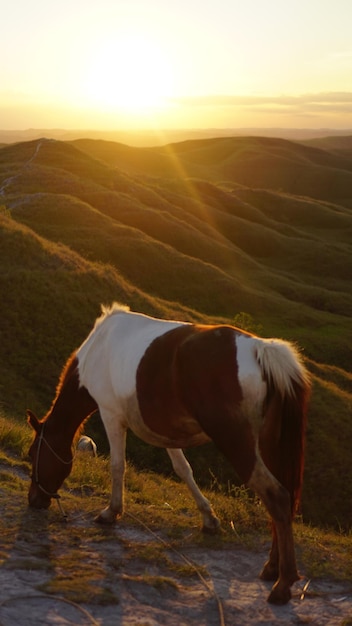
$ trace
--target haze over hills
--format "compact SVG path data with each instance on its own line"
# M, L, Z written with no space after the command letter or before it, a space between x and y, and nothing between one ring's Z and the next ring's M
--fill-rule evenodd
M100 303L121 300L136 310L165 317L239 323L268 336L281 336L295 341L303 348L315 381L310 421L306 510L311 519L331 520L337 507L345 524L352 523L352 485L350 480L316 511L316 486L331 492L333 477L344 473L352 460L349 443L351 439L352 377L350 370L352 330L352 144L346 136L299 143L277 138L251 137L220 137L139 149L119 143L88 139L69 142L41 139L3 146L0 150L0 196L2 324L0 330L0 401L6 412L20 414L28 405L40 413L48 408L61 367L72 350L84 339L99 311ZM334 468L321 469L325 457L330 455Z
M166 129L110 130L79 129L51 128L31 128L24 130L0 130L0 144L28 141L44 137L67 141L84 138L99 139L124 143L133 146L154 146L194 139L204 139L216 137L245 136L253 136L276 137L302 141L316 138L352 136L352 129L338 129L280 128L211 128L193 129L189 128L181 129Z

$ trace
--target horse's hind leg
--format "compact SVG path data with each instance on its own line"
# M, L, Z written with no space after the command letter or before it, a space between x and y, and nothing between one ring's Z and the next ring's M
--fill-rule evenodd
M272 522L272 544L270 552L268 561L266 562L260 575L260 579L267 581L277 581L279 574L279 557L277 537L276 528L274 522Z
M214 513L210 503L201 492L194 479L192 469L181 449L167 449L170 458L175 472L186 484L194 498L203 520L202 532L212 533L216 533L220 526L220 522Z
M275 525L275 531L273 537L273 544L269 560L265 566L261 576L267 580L275 575L276 564L278 560L278 578L271 591L267 601L278 604L285 604L290 600L291 596L290 586L299 579L296 562L293 537L290 497L287 491L275 478L265 466L261 459L257 459L256 464L248 485L258 493L266 507Z

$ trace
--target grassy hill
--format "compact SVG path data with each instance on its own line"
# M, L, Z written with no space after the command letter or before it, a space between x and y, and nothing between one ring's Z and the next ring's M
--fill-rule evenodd
M192 141L156 148L135 148L111 142L81 140L69 143L44 139L0 147L0 207L2 323L0 327L0 405L7 414L21 418L27 405L42 415L51 401L59 373L70 352L84 339L99 312L100 303L119 300L142 312L188 320L219 321L242 324L267 336L279 336L297 341L304 351L315 381L309 419L306 481L303 511L306 518L316 522L352 526L352 481L349 477L351 436L352 382L350 370L352 335L351 253L352 249L352 157L346 148L340 153L337 141L310 146L277 139L244 137ZM230 469L220 464L212 449L207 449L206 456L191 452L198 473L209 478L209 465L226 482ZM147 448L137 448L143 464L162 465L162 455Z
M350 154L335 149L338 141L342 147L348 145L348 137L336 138L333 151L315 147L314 141L306 144L288 141L283 139L258 137L221 137L205 140L185 141L159 148L137 148L96 140L77 140L72 144L113 166L118 167L127 172L145 174L153 176L172 177L180 175L218 182L235 183L251 187L269 189L325 200L338 200L351 206L351 192L352 170ZM322 139L316 139L317 145L325 146Z

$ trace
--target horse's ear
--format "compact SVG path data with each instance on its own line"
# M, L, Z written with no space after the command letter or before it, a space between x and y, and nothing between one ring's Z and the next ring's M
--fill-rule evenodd
M37 434L38 434L40 429L40 425L39 421L35 415L31 410L27 409L26 414L27 418L27 422L30 424Z

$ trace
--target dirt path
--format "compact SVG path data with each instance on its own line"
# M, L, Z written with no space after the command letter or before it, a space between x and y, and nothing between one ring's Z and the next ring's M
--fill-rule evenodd
M38 140L34 151L32 156L27 160L15 174L11 176L4 180L3 180L2 184L0 188L0 196L6 196L6 190L21 174L25 169L29 167L36 158L44 142L53 141L50 139L41 139Z
M293 600L283 608L270 605L265 601L271 586L258 579L258 574L267 553L255 553L229 546L213 549L185 545L181 554L161 544L159 557L157 547L158 539L144 528L139 528L127 517L104 536L91 534L92 519L85 519L74 522L75 532L69 547L63 546L59 536L52 534L50 524L44 521L37 523L37 534L29 539L29 529L33 524L33 513L25 512L16 532L15 540L5 546L6 557L0 571L0 626L7 626L84 626L95 625L110 626L230 626L306 624L320 626L346 626L352 623L352 588L331 582L312 581L302 599L302 592L306 579L293 586ZM74 594L60 594L59 586L50 592L53 579L59 584L61 580L74 585ZM152 545L153 549L147 557L148 548ZM80 592L84 601L79 600Z

